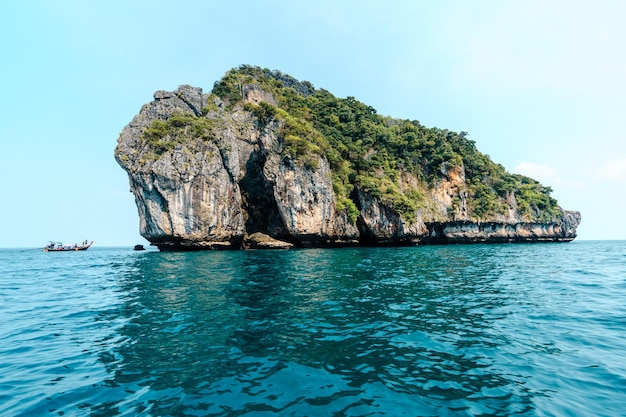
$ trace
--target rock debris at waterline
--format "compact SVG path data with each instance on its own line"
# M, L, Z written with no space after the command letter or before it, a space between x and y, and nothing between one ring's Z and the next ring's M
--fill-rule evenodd
M204 94L202 89L183 85L173 92L156 91L153 101L143 106L140 111L121 132L114 156L128 175L138 210L141 235L162 250L315 247L358 245L397 245L491 242L561 242L574 240L581 217L579 212L562 210L539 183L526 177L509 174L475 149L465 135L422 126L417 122L385 118L353 98L340 99L279 72L244 66L231 71L215 85L213 94ZM358 132L370 128L382 132L374 141ZM402 129L416 132L410 141L403 139ZM393 134L406 142L405 148L397 148ZM481 162L486 173L477 170L475 161ZM443 153L432 147L442 145Z

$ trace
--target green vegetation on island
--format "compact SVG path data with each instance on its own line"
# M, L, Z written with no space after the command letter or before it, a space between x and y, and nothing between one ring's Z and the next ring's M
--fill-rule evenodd
M170 117L165 121L157 119L153 121L149 127L145 129L142 135L144 140L150 144L154 150L156 156L160 155L172 149L177 145L191 139L210 139L213 135L213 124L211 120L203 117L198 117L191 114L176 113Z
M338 98L323 89L317 89L309 82L301 82L286 74L253 66L241 66L227 72L223 78L215 83L212 93L223 101L228 110L238 105L255 115L261 128L274 120L280 121L279 138L282 142L282 153L308 169L317 170L320 155L330 163L333 187L337 198L337 211L344 211L354 222L359 213L352 194L356 186L399 212L406 221L413 221L418 210L429 211L427 191L452 172L461 168L465 175L465 184L470 220L481 221L500 215L505 215L513 200L525 221L547 223L553 221L561 214L561 209L550 195L551 189L526 176L508 173L502 165L493 162L489 156L478 151L473 140L468 139L466 131L460 133L438 128L427 128L415 120L403 120L379 115L375 109L358 101L354 97ZM212 136L212 121L204 116L176 115L165 121L156 120L143 134L145 140L152 144L157 155L167 151L191 136L208 139ZM271 94L277 102L276 106L263 101L256 105L244 100L244 87L254 85ZM409 184L402 180L404 173L410 174L418 182Z

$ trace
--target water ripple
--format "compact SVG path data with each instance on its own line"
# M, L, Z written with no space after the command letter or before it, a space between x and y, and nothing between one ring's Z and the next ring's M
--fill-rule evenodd
M436 247L185 253L135 253L127 249L94 249L83 253L53 254L0 250L0 414L10 416L50 415L187 415L219 416L242 415L349 415L466 416L621 415L626 398L625 329L626 321L626 242L576 242L562 245L483 245Z

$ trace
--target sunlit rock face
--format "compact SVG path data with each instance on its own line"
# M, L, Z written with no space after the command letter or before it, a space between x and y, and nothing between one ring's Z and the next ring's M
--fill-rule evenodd
M183 86L172 92L159 91L121 131L114 157L129 176L130 188L138 207L140 235L163 250L313 247L355 245L384 245L540 241L570 241L576 237L576 230L581 218L578 212L563 211L561 216L549 222L524 221L512 196L506 211L479 221L471 217L464 167L442 168L439 180L423 189L424 199L420 209L408 218L366 188L355 186L350 198L358 212L352 214L340 208L333 186L330 163L323 154L313 154L305 164L284 153L283 122L271 117L261 121L244 103L276 105L276 98L256 85L243 85L242 90L243 102L229 107L218 97L206 94L199 88ZM418 187L419 179L408 172L400 172L399 187Z

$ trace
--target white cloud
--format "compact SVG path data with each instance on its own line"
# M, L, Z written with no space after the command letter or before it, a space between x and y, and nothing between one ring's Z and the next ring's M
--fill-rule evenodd
M612 160L605 163L603 167L597 172L596 177L603 180L616 181L626 181L626 158L623 158L619 160Z

